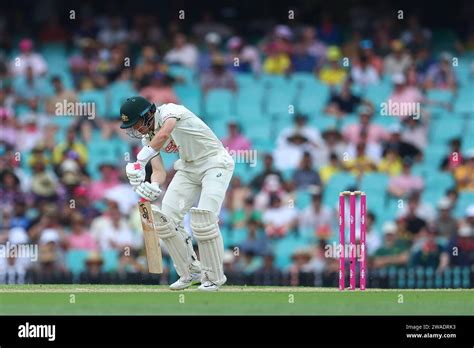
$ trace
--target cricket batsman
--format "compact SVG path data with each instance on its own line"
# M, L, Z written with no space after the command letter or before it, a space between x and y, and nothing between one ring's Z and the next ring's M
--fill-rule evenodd
M143 147L137 155L137 162L127 164L126 169L127 176L136 193L150 202L155 201L161 193L160 185L164 183L167 174L159 151L179 153L179 159L173 164L176 172L163 198L161 210L157 205L152 204L156 233L166 245L180 279L170 285L170 289L177 290L185 289L193 284L201 283L198 289L205 291L215 291L227 281L223 271L223 262L224 246L218 223L218 217L234 168L234 162L212 130L199 118L184 106L170 103L158 107L140 95L126 99L120 110L122 123L121 128L126 130L129 136L142 139ZM183 227L183 218L189 211L191 215L191 227L198 246L200 257L200 263L193 249L191 239ZM151 182L145 182L145 166L149 161L152 167ZM192 207L199 196L198 208Z

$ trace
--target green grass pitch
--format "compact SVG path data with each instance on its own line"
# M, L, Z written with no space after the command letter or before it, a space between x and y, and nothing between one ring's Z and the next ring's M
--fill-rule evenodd
M474 314L474 289L456 290L418 290L396 289L392 290L370 289L363 291L345 291L341 292L336 289L318 288L266 287L226 286L216 293L197 292L196 287L177 292L170 291L164 286L98 285L2 285L0 289L0 315L292 315L470 315Z

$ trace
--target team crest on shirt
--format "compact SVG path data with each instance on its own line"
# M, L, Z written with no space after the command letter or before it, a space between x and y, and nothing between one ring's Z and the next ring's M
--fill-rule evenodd
M176 145L172 139L171 138L169 142L164 149L165 152L168 153L175 153L179 152L179 146Z

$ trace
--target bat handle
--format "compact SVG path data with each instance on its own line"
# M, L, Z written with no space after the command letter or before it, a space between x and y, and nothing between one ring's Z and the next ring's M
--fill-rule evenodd
M141 169L141 167L140 163L136 162L134 164L134 169ZM147 200L142 197L140 199L140 203L148 202Z

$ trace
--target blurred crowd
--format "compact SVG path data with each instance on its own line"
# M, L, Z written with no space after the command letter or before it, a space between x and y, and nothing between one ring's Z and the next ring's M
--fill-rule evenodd
M333 274L337 272L337 259L325 256L325 248L335 237L336 208L323 203L326 184L338 173L352 173L357 179L368 173L384 173L390 177L386 189L388 198L407 202L394 221L378 221L369 204L368 231L369 270L398 266L428 267L440 272L451 266L473 267L474 263L474 200L459 218L452 215L459 192L474 192L474 148L462 154L460 137L452 140L438 171L452 175L455 183L438 202L429 202L421 200L426 178L411 170L421 161L428 146L431 113L425 106L435 105L449 112L452 105L444 101L427 99L426 90L435 89L456 93L460 86L459 77L452 63L454 55L466 54L474 50L474 33L459 39L450 51L434 52L433 31L424 26L420 17L411 14L401 25L396 18L381 16L374 20L368 8L347 23L338 23L326 12L316 23L274 24L249 37L238 34L240 29L218 21L208 12L187 31L174 21L164 28L153 14L126 16L106 15L80 17L73 29L53 15L41 24L33 35L16 37L14 19L3 17L0 34L0 245L36 244L40 247L37 263L13 257L0 257L0 282L74 281L66 264L70 250L87 250L86 267L77 282L106 281L107 276L102 269L107 251L116 251L116 272L120 274L139 274L147 271L135 194L124 177L124 159L99 163L99 178L92 178L87 166L97 132L101 142L120 140L133 161L139 145L119 131L119 115L98 115L94 120L76 119L64 130L54 121L56 105L62 101L77 102L82 91L103 89L115 83L128 82L139 93L157 104L182 102L174 89L185 80L170 73L170 66L180 66L188 69L204 94L213 89L227 89L237 93L240 87L236 78L239 74L291 76L296 73L306 73L331 88L331 94L320 113L335 118L342 127L322 131L313 125L308 115L296 113L293 125L280 131L271 153L259 154L264 167L247 180L235 175L220 218L221 227L232 240L226 251L225 262L227 271L255 275L256 282L268 283L267 274L289 274L292 284L297 285L299 273ZM373 122L378 106L369 98L360 96L358 89L376 85L387 80L392 85L391 101L422 104L421 117L417 118L402 113L400 123L385 127ZM300 237L308 229L313 234L305 247L293 250L289 264L282 268L276 263L279 241ZM235 121L228 124L228 134L221 140L229 150L252 150L252 141ZM63 46L69 53L65 74L51 74L52 64L42 54L42 47L52 44ZM300 209L291 204L300 191L311 192L308 206ZM357 113L358 122L344 125L345 116ZM56 137L60 130L66 132L63 138ZM168 182L174 173L169 169Z

